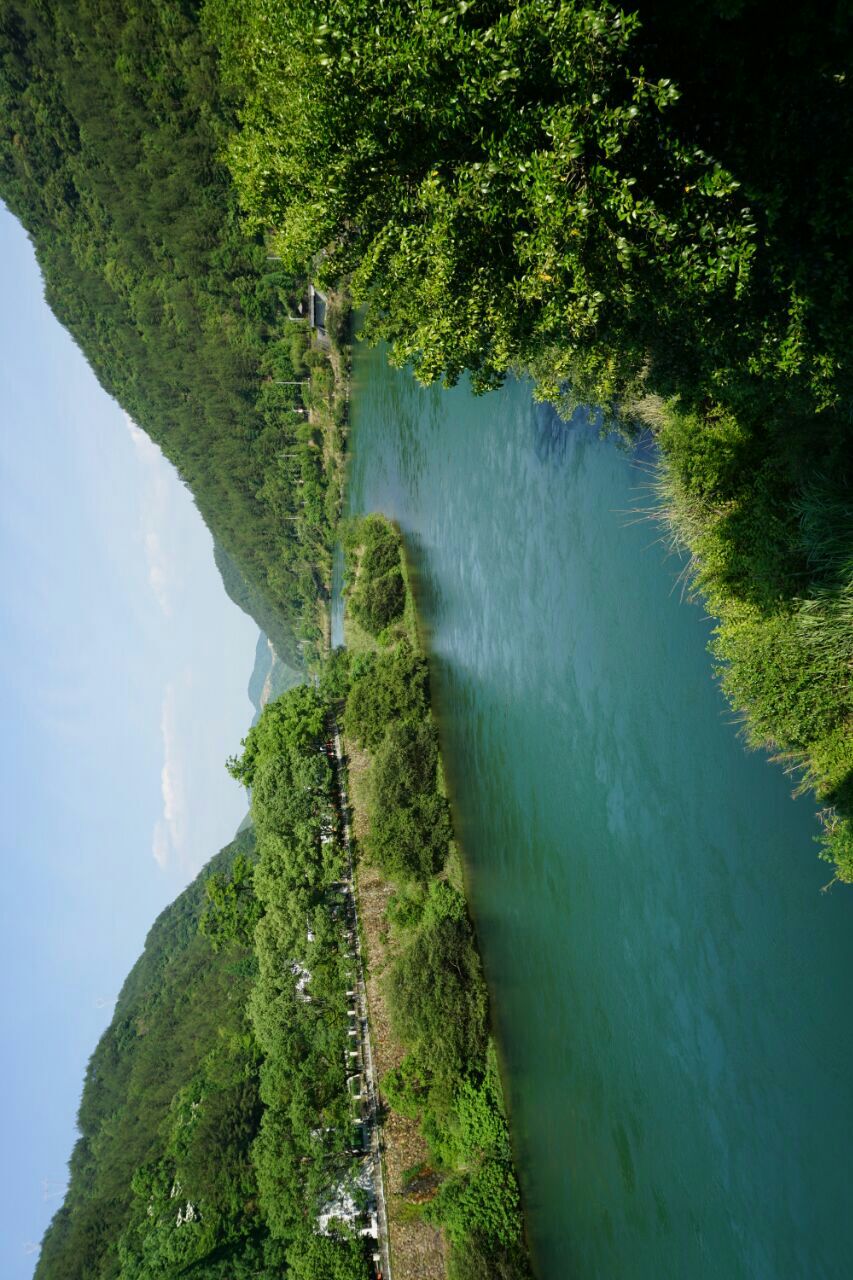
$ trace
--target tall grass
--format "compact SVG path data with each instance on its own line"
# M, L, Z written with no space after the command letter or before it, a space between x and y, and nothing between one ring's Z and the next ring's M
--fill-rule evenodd
M688 554L685 577L689 594L700 597L717 622L711 646L717 673L730 703L742 716L744 737L750 746L767 748L797 779L797 791L812 790L822 802L822 856L836 865L836 879L853 884L853 508L846 482L813 476L789 503L776 475L749 465L749 436L728 416L701 418L655 400L648 423L662 449L653 479L655 514L672 548Z
M822 476L814 479L806 485L801 496L795 504L795 510L800 522L802 539L809 563L817 574L826 581L849 591L853 580L853 495L848 484Z

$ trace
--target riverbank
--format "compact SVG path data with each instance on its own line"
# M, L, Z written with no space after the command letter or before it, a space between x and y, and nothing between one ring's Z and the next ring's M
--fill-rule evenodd
M743 736L750 747L768 750L793 778L796 796L811 790L821 804L822 856L834 866L836 880L853 884L853 545L853 499L844 476L849 451L842 434L826 446L825 471L814 466L806 484L794 482L801 466L784 436L770 447L758 442L758 431L718 407L702 416L649 396L638 412L651 429L660 451L656 480L654 517L664 526L674 548L689 557L684 577L689 593L700 599L716 622L710 647L723 690L742 723Z
M345 290L334 290L327 293L322 327L308 328L308 322L294 341L295 360L308 377L303 400L307 422L303 447L295 450L300 469L298 484L302 500L292 519L297 538L305 545L317 568L313 590L306 590L306 609L316 615L303 630L309 669L313 671L331 646L331 608L333 551L343 504L352 354L350 301ZM299 346L307 339L307 345L300 353Z
M517 1183L513 1169L495 1049L490 1035L488 1000L450 821L429 698L427 665L418 635L415 607L400 537L384 519L369 516L348 533L348 606L345 616L346 705L343 718L357 849L357 890L366 945L368 1003L387 1114L384 1127L391 1249L395 1280L433 1280L489 1274L521 1277L529 1275Z

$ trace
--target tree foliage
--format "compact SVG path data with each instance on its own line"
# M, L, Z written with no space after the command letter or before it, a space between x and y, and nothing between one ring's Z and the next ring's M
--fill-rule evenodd
M372 637L377 637L402 617L406 596L403 578L400 542L395 530L384 518L376 515L365 518L359 525L357 555L354 559L350 548L350 576L354 581L348 596L348 606L351 614Z
M390 724L375 755L371 775L371 828L367 843L370 854L389 876L394 878L411 876L425 881L441 870L446 859L451 830L447 800L437 789L438 745L434 728L430 720Z
M236 944L245 948L252 948L254 931L261 914L261 909L253 889L253 865L244 855L240 854L234 859L229 876L215 872L205 882L206 907L199 921L200 931L208 937L215 949Z
M350 686L346 702L345 725L347 735L361 746L375 749L382 741L389 723L424 720L429 704L428 666L425 659L405 636L389 653L359 655L349 670Z
M352 1179L355 1166L352 1103L347 1087L349 1029L347 993L354 983L347 922L339 885L343 864L338 837L338 801L326 743L331 705L322 688L301 684L267 706L229 766L236 779L251 789L253 826L222 854L158 921L119 998L116 1015L90 1063L80 1114L81 1138L73 1154L70 1193L46 1235L37 1271L39 1280L154 1280L180 1275L215 1280L272 1280L288 1273L309 1280L367 1280L364 1242L345 1227L319 1236L317 1218Z
M517 0L512 4L385 4L379 14L364 0L333 0L320 11L305 2L271 7L262 0L207 0L207 22L233 80L242 89L241 131L230 145L230 162L247 211L256 224L275 225L284 258L296 263L323 249L329 276L351 274L356 297L366 308L365 332L391 341L396 360L411 362L422 377L455 379L467 368L482 387L499 381L515 361L534 362L546 351L557 364L546 389L555 390L568 373L582 393L611 404L653 364L669 382L683 357L706 371L747 358L768 375L800 373L818 404L837 398L842 339L807 303L808 279L785 250L766 211L754 209L741 177L696 141L696 126L665 64L653 75L644 68L651 49L640 18L604 1L588 6L565 0ZM828 111L841 112L847 89L842 78L823 87ZM840 214L826 209L821 249L827 256ZM835 317L849 337L849 322L834 298Z
M395 961L389 975L390 999L395 1028L400 1040L416 1055L419 1066L434 1087L451 1094L468 1072L479 1073L484 1067L487 1036L487 996L473 933L462 896L443 881L433 882L419 925L407 935L404 948Z
M251 789L252 817L260 854L253 882L263 915L253 935L259 971L248 1001L251 1023L263 1057L260 1069L260 1094L265 1108L253 1152L261 1209L272 1236L287 1246L289 1273L311 1280L360 1280L366 1278L363 1243L342 1235L317 1237L312 1226L354 1167L351 1106L346 1083L348 1038L347 995L353 980L342 902L336 887L342 873L342 856L337 839L338 807L334 776L325 750L331 704L322 686L296 686L266 708L245 739L241 755L228 763L234 778Z

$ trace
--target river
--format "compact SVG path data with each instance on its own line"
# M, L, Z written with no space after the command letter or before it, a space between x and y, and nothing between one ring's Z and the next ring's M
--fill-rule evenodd
M679 559L669 554L648 517L650 457L602 440L583 417L567 428L519 382L487 397L418 387L408 374L387 369L382 353L358 347L354 361L349 509L382 510L400 523L412 557L432 661L433 691L500 1046L535 1268L539 1280L819 1280L853 1275L853 1193L849 1176L853 1061L853 893L840 887L821 893L832 872L818 859L813 801L791 799L791 781L761 753L747 753L711 672L709 619L681 596Z

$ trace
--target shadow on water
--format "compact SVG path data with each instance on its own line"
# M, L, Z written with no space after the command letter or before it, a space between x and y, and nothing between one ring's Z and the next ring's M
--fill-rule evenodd
M541 464L560 466L565 463L575 435L599 435L601 427L601 415L597 410L582 406L577 409L568 420L562 418L549 403L534 403L531 421L533 443L532 448L536 458Z

